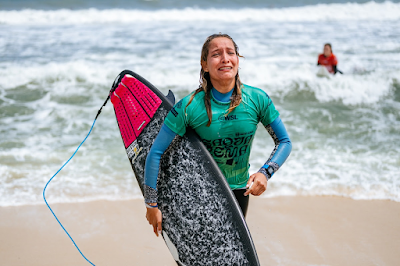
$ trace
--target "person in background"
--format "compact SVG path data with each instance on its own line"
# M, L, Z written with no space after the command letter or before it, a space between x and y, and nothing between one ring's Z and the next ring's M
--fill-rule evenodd
M167 116L161 129L147 157L145 167L145 176L144 195L147 208L146 218L152 226L156 236L161 231L162 215L157 206L157 180L161 156L175 137L177 135L183 136L190 126L198 134L218 165L232 190L245 217L250 194L257 196L261 195L267 188L267 182L282 165L290 154L292 145L283 123L270 97L263 90L243 84L240 79L238 72L240 55L236 44L228 34L215 34L208 37L203 45L201 56L200 87L178 102ZM273 139L275 146L265 163L258 172L249 175L249 161L251 146L259 122L264 126ZM227 153L221 157L221 152L230 150L235 152Z
M324 48L323 53L319 55L317 65L320 65L326 67L329 73L334 74L336 74L338 71L340 74L344 74L342 72L337 69L337 67L338 61L336 57L333 53L332 51L332 47L330 43L326 43L324 46Z

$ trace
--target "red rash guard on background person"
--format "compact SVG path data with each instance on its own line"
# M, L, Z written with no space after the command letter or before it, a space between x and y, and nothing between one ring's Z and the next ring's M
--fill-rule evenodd
M332 54L328 57L327 58L324 54L320 54L318 58L318 65L320 65L325 66L330 73L336 74L337 59L335 55L333 54Z

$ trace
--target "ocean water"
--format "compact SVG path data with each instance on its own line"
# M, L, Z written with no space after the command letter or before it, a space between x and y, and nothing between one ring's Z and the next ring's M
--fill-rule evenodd
M293 143L293 150L288 160L271 181L264 197L287 195L336 195L360 199L388 199L400 202L400 1L355 2L339 1L230 1L226 0L212 1L126 1L39 1L0 1L0 206L43 203L42 190L47 181L72 154L88 132L98 110L106 98L111 85L117 74L124 69L130 69L140 74L166 94L170 88L179 100L198 86L200 66L199 61L201 46L208 35L219 32L228 33L235 39L244 58L240 59L240 76L244 83L262 88L270 95L281 114ZM101 199L115 200L137 198L141 195L125 153L110 102L98 119L91 135L71 162L49 185L46 195L49 202L77 202ZM325 42L330 42L339 61L338 68L346 74L330 78L316 77L316 60ZM251 158L251 172L256 171L265 162L273 148L273 141L263 128L259 127Z

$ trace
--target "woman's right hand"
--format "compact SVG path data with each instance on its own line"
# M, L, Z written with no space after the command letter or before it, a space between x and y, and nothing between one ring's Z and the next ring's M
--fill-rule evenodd
M146 207L147 208L146 217L149 223L149 224L153 226L153 230L157 237L161 234L162 228L162 214L160 210L156 207L152 208Z

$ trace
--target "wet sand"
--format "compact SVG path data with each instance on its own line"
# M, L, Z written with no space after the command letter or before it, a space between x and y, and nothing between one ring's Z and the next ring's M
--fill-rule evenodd
M251 197L247 220L262 265L400 265L400 203L385 200L361 201L338 197L291 197L261 198ZM83 203L59 204L52 204L53 209L65 227L72 236L85 256L96 265L176 265L161 237L157 238L145 219L145 208L141 199L128 201L99 201ZM69 238L61 228L45 205L29 205L31 206L0 207L0 257L1 265L30 265L34 266L57 265L90 265L78 252Z

